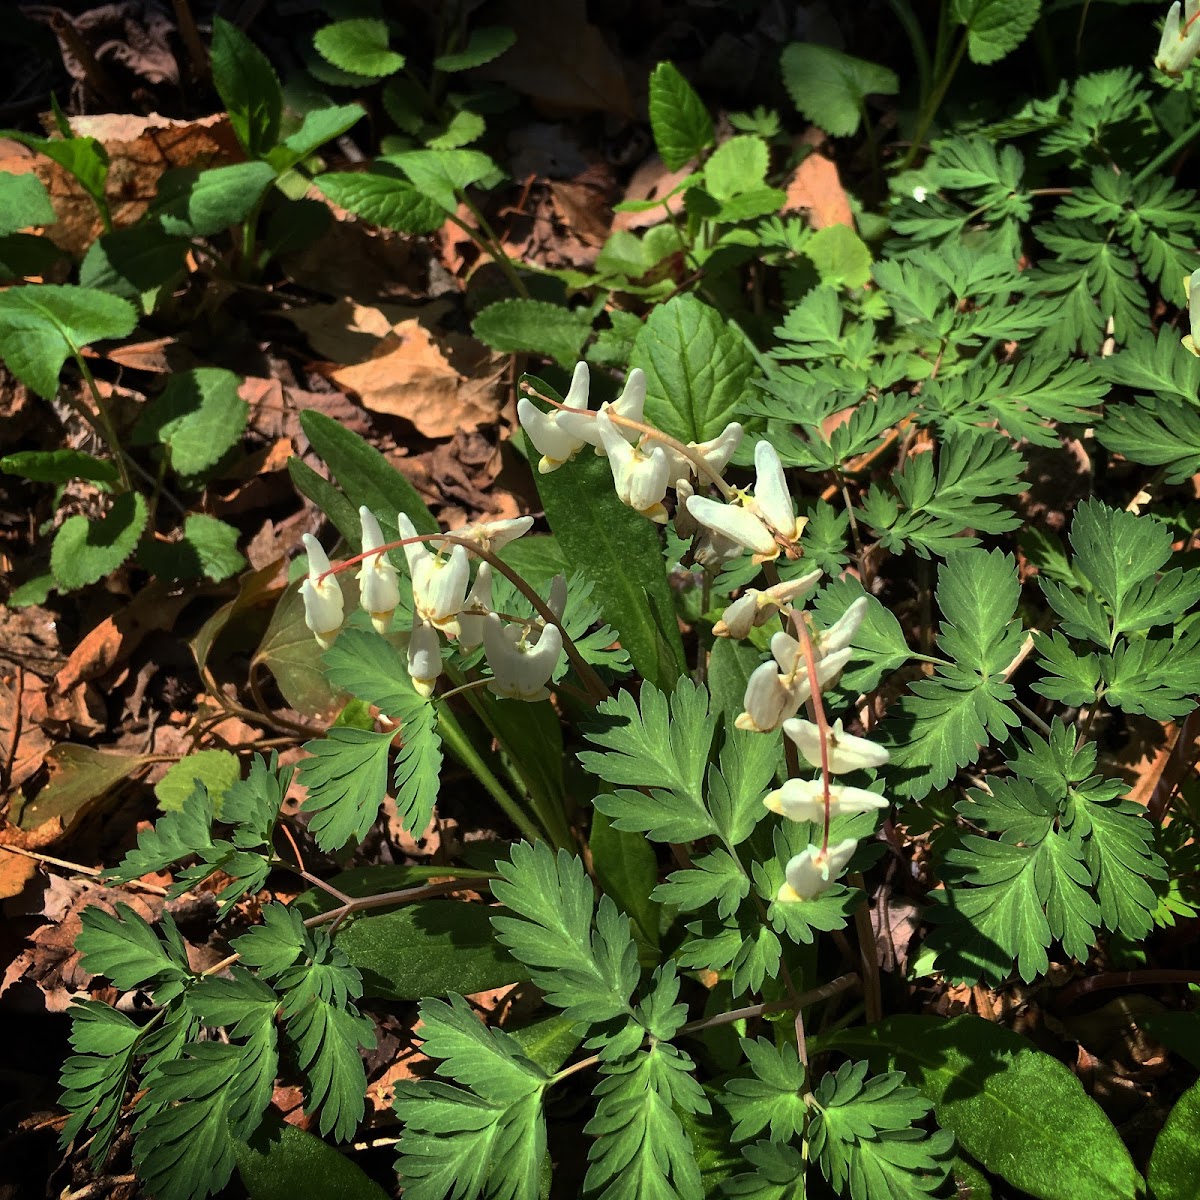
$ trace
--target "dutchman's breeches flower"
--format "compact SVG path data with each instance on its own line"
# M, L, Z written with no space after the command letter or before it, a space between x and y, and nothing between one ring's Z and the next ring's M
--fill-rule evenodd
M639 446L631 446L613 424L606 413L602 412L593 420L610 463L618 497L627 505L656 523L666 523L667 513L663 502L669 482L669 464L665 448L655 443L647 453Z
M360 605L369 613L374 627L381 634L387 632L392 615L400 600L397 571L382 551L365 558L357 575L360 591ZM377 519L365 505L359 509L362 531L362 549L365 555L386 543Z
M534 518L530 516L486 522L475 522L451 531L455 537L473 542L486 552L495 553L513 541L522 536L533 526ZM435 547L441 548L448 544L434 542Z
M782 465L774 448L769 442L759 441L755 447L756 481L753 496L739 491L733 503L726 504L701 496L693 496L686 501L688 511L699 523L753 552L755 562L773 561L784 550L793 551L808 520L796 516L793 502L788 491Z
M483 640L485 653L494 677L488 682L488 689L498 697L534 702L546 699L549 694L546 685L552 676L562 651L562 635L555 625L545 625L534 641L529 626L517 623L504 623L497 614L491 613L484 619Z
M457 615L463 606L469 581L469 559L465 546L454 544L447 555L434 554L421 542L412 542L404 547L411 575L415 611L418 620L429 622L450 637L456 637L458 633ZM417 537L412 521L401 512L396 520L402 538Z
M304 603L306 624L322 648L328 649L343 622L344 600L336 575L326 574L331 568L330 561L317 539L308 533L302 539L307 553L309 566L308 576L301 585L300 592Z
M753 732L771 732L784 724L812 694L811 683L799 642L781 630L772 637L771 648L774 661L769 661L757 667L748 680L744 700L744 711L734 720L737 728ZM822 657L816 664L818 685L822 688L842 671L853 652L847 648Z
M856 839L845 839L823 852L816 846L810 845L800 854L790 859L785 868L786 881L779 889L775 900L786 903L797 902L811 899L828 889L845 870L857 846Z
M538 469L541 474L550 473L571 459L588 440L578 434L584 426L590 428L592 416L580 417L575 413L587 413L590 379L587 365L581 361L575 368L572 383L564 402L565 410L555 410L548 414L543 412L528 398L522 397L518 402L518 417L527 437L541 456Z
M1162 32L1158 52L1154 61L1157 68L1170 75L1180 75L1200 51L1200 0L1187 0L1183 8L1177 0L1169 9Z
M1189 310L1190 332L1181 339L1182 345L1194 355L1200 356L1200 269L1184 279L1184 288Z
M753 628L764 625L783 608L797 602L809 592L823 573L817 570L796 579L780 583L763 590L748 588L739 599L728 606L713 629L714 636L745 639Z
M792 821L822 823L825 815L825 790L822 780L789 779L779 788L768 794L762 801L766 808ZM832 784L829 789L829 813L831 819L841 815L850 815L887 808L889 803L885 798L873 792L840 784Z
M408 647L407 666L415 690L424 697L432 695L436 681L442 673L441 644L438 630L431 624L418 618L414 622Z
M466 653L482 643L485 618L493 609L492 590L493 575L491 564L485 561L479 564L475 581L465 599L463 607L458 616L459 631L458 640L459 647Z
M632 368L628 374L624 388L616 401L603 403L597 412L642 424L647 391L647 379L641 368ZM605 456L609 451L599 428L595 415L588 413L582 415L562 414L561 427L572 436L593 446L598 455ZM639 431L612 420L611 425L627 443L636 443L641 435Z
M875 769L886 764L891 756L886 749L867 740L844 732L843 723L840 719L828 731L827 746L828 768L831 774L840 774L859 769ZM822 764L820 729L815 723L799 719L790 719L783 724L784 732L796 745L800 753L810 765L820 768Z

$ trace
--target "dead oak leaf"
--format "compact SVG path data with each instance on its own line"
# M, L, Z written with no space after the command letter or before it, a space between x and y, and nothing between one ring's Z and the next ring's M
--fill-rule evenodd
M840 223L854 229L854 218L848 197L842 185L836 164L824 155L814 152L806 156L794 172L785 189L786 199L782 211L808 210L811 227L817 230Z

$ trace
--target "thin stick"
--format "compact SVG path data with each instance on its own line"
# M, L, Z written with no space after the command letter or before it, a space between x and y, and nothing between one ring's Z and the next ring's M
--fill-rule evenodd
M14 711L10 741L3 770L3 786L5 791L9 791L22 728L22 705L25 677L25 669L23 664L17 662L16 669Z
M89 867L82 864L62 859L39 852L12 845L0 845L0 852L6 852L23 856L46 864L60 867L71 872L98 879L104 875L103 869ZM159 886L142 882L138 880L132 880L122 886L134 887L149 894L163 896L167 895L167 890Z

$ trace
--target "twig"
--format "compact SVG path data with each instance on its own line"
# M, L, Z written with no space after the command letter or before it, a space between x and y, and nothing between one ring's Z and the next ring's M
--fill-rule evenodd
M22 663L16 663L15 693L11 737L3 769L3 789L6 793L10 788L13 770L22 729L22 705L25 677L25 669Z
M20 855L50 865L56 866L91 878L100 879L104 873L102 869L89 867L82 864L59 858L13 845L0 845L0 851ZM127 881L123 886L134 887L153 895L163 896L167 895L167 890L159 886L142 882L138 880Z
M89 84L112 106L114 111L125 110L126 98L100 63L67 16L59 10L51 12L50 21L51 29L59 37L66 49L79 63Z

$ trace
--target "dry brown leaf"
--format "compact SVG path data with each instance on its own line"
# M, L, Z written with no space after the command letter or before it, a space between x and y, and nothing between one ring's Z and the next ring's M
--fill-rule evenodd
M122 366L155 374L168 374L182 371L200 365L200 361L185 347L179 344L175 338L169 336L143 342L118 345L104 352L104 357Z
M436 339L417 319L409 319L396 326L388 337L378 342L375 356L366 361L332 370L329 377L341 388L358 396L365 408L408 420L424 437L439 440L497 421L500 409L499 368L480 378L471 378L459 372L446 355L451 346L468 352L471 339ZM483 365L477 352L475 366Z
M329 361L347 365L361 362L370 356L383 338L404 322L416 318L431 329L454 307L444 300L422 305L381 304L374 306L360 304L347 296L331 304L314 304L288 311L286 317L303 332L313 350Z
M811 227L818 230L838 223L854 229L854 219L848 197L842 185L836 164L824 155L814 152L806 156L796 169L786 187L786 200L782 211L808 210Z
M658 224L666 219L667 213L676 214L682 211L685 203L685 193L681 191L671 196L672 191L693 171L691 163L673 172L669 171L661 159L656 154L644 161L633 174L622 198L623 202L639 202L667 197L665 205L642 211L623 211L615 213L612 224L612 230L637 230Z
M8 899L20 895L29 881L36 875L39 868L38 860L6 849L12 847L32 851L40 851L56 842L63 834L62 822L56 817L28 831L6 823L0 830L0 899Z
M479 76L507 84L519 93L527 95L556 115L605 111L633 121L638 115L620 59L609 46L599 28L588 22L586 0L507 0L491 13L494 20L515 30L518 47L476 71Z

